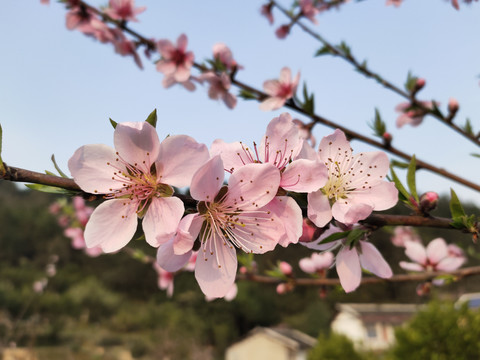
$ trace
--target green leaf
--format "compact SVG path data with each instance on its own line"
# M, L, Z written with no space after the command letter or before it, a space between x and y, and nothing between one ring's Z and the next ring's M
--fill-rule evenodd
M393 169L392 165L390 168L393 180L397 189L399 190L401 196L402 195L404 198L404 200L408 200L410 197L410 195L406 189L401 182Z
M338 232L330 235L320 242L321 245L325 244L338 240L342 239L347 238L347 237L351 231L346 231L344 232Z
M417 202L418 204L419 200L419 199L416 188L416 159L414 154L411 159L410 163L408 167L407 178L407 183L411 194Z
M473 128L469 118L466 119L466 124L464 125L463 130L469 135L474 135L473 130Z
M473 153L469 154L474 157L480 158L480 154Z
M404 85L406 90L409 92L412 92L415 88L418 77L412 75L410 71L409 71L407 75L407 79Z
M451 190L450 209L452 217L455 223L456 222L464 216L466 216L466 214L456 194L452 188Z
M78 193L76 192L71 190L67 190L62 188L46 185L40 184L26 184L25 186L33 190L49 193L59 194L70 195L74 195Z
M257 98L257 96L250 92L244 89L241 89L238 96L246 100L256 100Z
M59 167L56 162L55 157L52 153L51 159L53 163L55 168L61 177L65 178L69 178L68 177Z
M444 117L439 108L438 107L436 102L432 100L432 110L430 110L430 114L431 113L439 117Z
M404 162L402 162L392 159L391 162L391 166L399 168L403 168L404 169L408 168L409 164Z
M314 56L316 57L328 54L334 54L331 48L327 46L324 46L318 50L317 51Z
M377 108L375 108L375 117L372 123L369 124L369 127L374 131L374 135L381 137L383 137L383 135L386 131L386 125L384 121L383 121L379 112Z
M155 128L156 128L157 120L157 113L155 108L149 115L145 121L147 122Z
M359 229L354 229L350 231L347 237L347 241L346 242L350 249L354 246L356 242L362 238L368 231L369 230Z
M343 40L338 47L343 53L345 56L350 57L351 57L351 49Z
M116 128L117 124L117 122L116 122L110 118L109 117L110 122L114 129Z

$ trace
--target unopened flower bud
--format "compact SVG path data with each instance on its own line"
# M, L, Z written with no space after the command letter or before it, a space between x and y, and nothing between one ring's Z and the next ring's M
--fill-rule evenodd
M292 275L292 269L291 265L284 261L281 261L278 266L280 270L284 275L288 276Z
M284 39L289 34L290 30L290 26L287 24L288 25L283 25L278 28L275 33L278 38L280 39Z
M450 98L448 104L448 109L450 113L450 114L454 114L458 111L459 107L459 105L458 101L454 98Z
M433 210L437 207L439 197L437 193L435 192L427 192L420 196L420 210L425 213L427 213Z
M426 80L422 78L418 78L416 81L415 87L417 91L421 89L425 86L426 82Z
M239 269L239 271L241 274L245 274L249 272L248 271L247 267L243 266L242 265Z
M416 292L418 296L425 296L429 294L431 289L431 283L429 282L419 284L416 288Z
M276 292L279 294L285 294L287 291L287 285L285 283L281 283L279 284L278 284L276 288Z
M393 138L391 134L388 132L384 132L382 136L383 140L384 140L385 144L389 145L391 142Z

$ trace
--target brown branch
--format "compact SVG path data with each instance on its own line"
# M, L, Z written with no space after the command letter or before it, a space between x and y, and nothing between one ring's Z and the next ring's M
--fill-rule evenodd
M332 55L337 56L354 66L357 71L367 77L375 80L386 88L396 93L411 102L412 104L421 109L441 122L469 140L478 146L480 146L480 139L473 134L467 132L463 129L452 122L453 116L444 116L423 105L421 101L417 100L414 93L408 93L384 78L378 73L376 73L368 69L365 64L360 63L350 52L346 53L329 42L318 33L312 30L306 25L301 22L298 15L295 16L291 14L284 8L275 1L270 2L275 6L286 16L291 20L291 25L296 24L305 32L323 44L329 51Z
M450 272L432 272L416 273L395 275L388 279L384 279L375 277L362 277L361 284L391 283L410 282L416 282L429 281L440 276L452 276L459 280L468 277L480 274L480 266L476 266L474 267L469 267ZM340 285L339 279L333 278L292 278L287 281L296 286L335 286ZM275 284L284 283L286 280L262 275L250 274L237 274L237 280L243 280L268 284Z

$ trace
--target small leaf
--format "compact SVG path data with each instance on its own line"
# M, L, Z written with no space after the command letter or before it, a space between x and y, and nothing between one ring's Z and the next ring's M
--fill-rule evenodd
M473 129L472 125L469 118L466 119L466 124L464 125L463 130L469 135L474 136Z
M26 184L25 186L33 190L49 193L59 194L70 195L74 195L78 193L74 191L61 188L47 185L39 184Z
M480 158L480 154L473 153L469 154L474 157Z
M149 115L145 121L147 122L155 128L156 128L157 120L157 113L155 108Z
M374 129L374 135L381 137L383 137L383 135L386 131L386 125L384 121L383 121L379 112L377 108L375 108L375 117L372 123L369 124L369 126L373 131Z
M396 187L404 198L406 200L410 198L410 195L401 182L393 169L392 165L390 168L392 176L392 178L394 182Z
M345 56L350 57L351 57L351 50L349 46L343 41L342 41L338 47L343 53Z
M410 71L409 71L407 75L407 79L404 85L406 90L409 92L412 92L415 88L418 77L412 75Z
M361 239L368 231L369 230L359 229L355 229L351 230L347 237L347 241L346 242L350 249L355 245L357 241Z
M314 56L316 57L328 54L334 54L331 48L327 46L324 46L318 50L317 51Z
M409 164L404 162L402 162L392 159L391 162L391 166L399 168L403 168L404 169L408 168Z
M69 178L59 167L56 162L55 157L52 153L51 159L53 163L55 168L61 177L65 178Z
M256 96L252 93L247 90L243 89L241 89L238 96L246 100L256 100L257 98L257 96Z
M464 216L466 216L465 212L456 194L452 188L451 190L450 211L451 211L452 219L456 222Z
M116 122L110 118L109 117L110 122L114 129L116 128L117 124L117 122Z
M417 202L418 204L419 200L419 199L416 188L416 159L414 154L411 159L410 163L408 167L407 178L407 183L411 194Z
M338 232L330 235L320 242L321 245L336 241L342 239L346 238L349 235L350 231L347 231L343 232Z
M430 110L430 114L431 112L432 114L442 118L444 117L437 105L438 104L434 101L432 101L432 110Z

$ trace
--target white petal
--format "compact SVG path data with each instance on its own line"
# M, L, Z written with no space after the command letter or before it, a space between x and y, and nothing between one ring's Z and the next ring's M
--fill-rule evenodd
M278 219L283 225L285 229L285 235L280 238L278 242L281 246L285 247L293 243L297 243L303 232L303 218L301 209L295 200L288 196L276 196L267 206L271 211L277 215Z
M363 268L378 276L382 278L389 278L393 275L392 271L390 267L376 247L372 244L364 241L360 241L361 253L359 256L361 265Z
M309 193L307 197L308 201L308 205L307 209L308 217L316 226L321 227L325 227L332 218L332 213L329 201L327 197L320 190L315 192Z
M326 184L328 176L326 166L320 162L304 159L300 159L294 161L288 165L286 169L282 174L280 186L287 191L301 192L305 192L307 193L316 191Z
M218 155L208 161L202 166L198 170L193 176L190 189L190 193L193 198L199 201L203 201L212 202L222 187L224 176L224 166L220 156Z
M171 197L157 198L153 197L149 206L143 220L142 225L147 243L154 247L157 247L166 242L175 234L179 223L184 213L184 206L182 201L176 197Z
M103 251L107 253L116 251L124 247L132 238L135 233L137 226L137 222L136 207L134 203L126 203L125 200L108 200L97 207L92 214L86 226L84 235L87 247L91 248L100 245Z
M360 285L361 279L361 268L359 258L357 252L355 248L351 249L351 250L345 247L337 253L336 262L336 268L341 284L346 293L353 291Z

